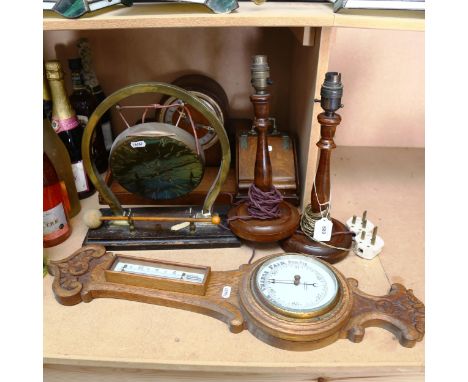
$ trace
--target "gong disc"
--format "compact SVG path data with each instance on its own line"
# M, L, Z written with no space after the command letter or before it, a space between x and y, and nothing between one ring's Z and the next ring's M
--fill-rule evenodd
M110 156L110 167L114 178L128 191L154 200L164 200L176 198L184 195L195 189L201 181L204 173L204 159L203 150L197 150L197 146L193 136L178 127L163 123L150 122L133 126L122 132L115 140L112 146Z

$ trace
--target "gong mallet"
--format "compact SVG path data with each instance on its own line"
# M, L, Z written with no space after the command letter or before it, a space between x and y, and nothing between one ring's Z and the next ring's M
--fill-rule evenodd
M101 211L92 209L85 212L83 219L86 226L91 229L96 229L100 227L104 221L128 222L131 226L135 221L158 222L169 222L208 223L217 225L221 223L221 219L218 214L210 217L203 218L185 217L152 216L134 216L130 215L126 216L103 216Z

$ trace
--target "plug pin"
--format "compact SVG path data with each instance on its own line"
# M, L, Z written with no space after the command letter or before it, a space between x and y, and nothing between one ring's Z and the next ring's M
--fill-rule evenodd
M371 241L371 245L375 245L376 238L377 234L377 230L378 228L376 225L373 230Z
M362 218L362 224L361 222L362 228L366 228L367 222L367 211L366 209L363 213Z
M364 240L365 238L366 233L363 229L361 232L361 240Z
M356 222L356 217L357 219L356 215L353 215L352 220L352 224L355 224Z

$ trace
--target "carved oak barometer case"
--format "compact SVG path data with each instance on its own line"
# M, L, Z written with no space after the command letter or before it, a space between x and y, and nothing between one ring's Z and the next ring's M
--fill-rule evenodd
M73 305L102 297L125 299L178 308L208 315L226 322L231 332L238 333L246 329L262 341L280 348L292 350L309 350L323 347L341 338L347 338L355 343L363 339L366 327L373 326L385 328L397 336L401 345L411 347L424 338L424 304L401 284L393 284L388 294L384 296L371 296L359 290L357 280L345 277L331 265L312 257L294 253L286 253L270 255L232 271L213 271L208 267L119 255L108 252L101 246L90 245L83 247L64 260L50 262L49 269L54 276L53 290L57 300L64 305Z

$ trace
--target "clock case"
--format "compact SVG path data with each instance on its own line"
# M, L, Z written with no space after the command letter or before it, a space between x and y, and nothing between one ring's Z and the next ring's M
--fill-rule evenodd
M254 294L251 283L256 271L267 260L285 254L277 254L264 257L251 264L241 265L238 270L224 271L212 271L207 267L205 292L201 295L195 295L183 289L176 291L158 287L158 283L144 284L134 280L130 282L110 282L106 275L119 256L106 251L103 246L89 245L81 248L68 257L60 261L50 261L49 271L54 277L52 289L58 302L64 305L73 305L102 297L124 299L183 309L207 315L218 319L226 323L232 333L239 333L246 329L262 341L278 348L298 351L319 349L345 337L353 342L362 342L367 327L380 327L393 333L403 347L412 347L425 336L425 308L423 303L415 297L411 289L406 289L402 284L392 284L389 293L383 296L372 296L361 291L358 287L358 281L352 278L347 278L332 266L318 259L333 271L339 283L339 292L338 299L333 308L322 315L306 319L287 317L268 309ZM172 263L176 266L197 267L189 264ZM156 260L144 259L150 263L161 263Z

